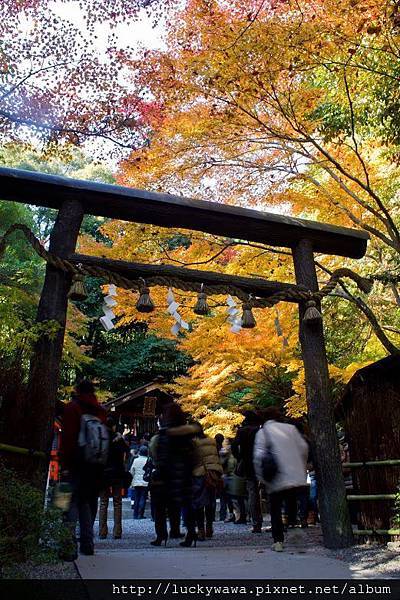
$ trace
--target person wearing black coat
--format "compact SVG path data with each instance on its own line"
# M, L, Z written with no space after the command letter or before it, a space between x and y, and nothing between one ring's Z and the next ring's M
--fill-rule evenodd
M110 493L113 499L114 524L113 531L113 535L114 539L120 539L122 535L122 490L128 486L125 464L126 459L129 454L129 446L120 433L116 432L116 423L112 417L108 417L107 422L110 432L110 439L109 454L104 474L102 489L100 493L99 526L99 537L104 540L108 534L107 516Z
M168 514L171 529L170 538L180 538L180 516L183 508L186 513L186 524L188 532L186 540L190 546L195 537L195 527L192 501L193 436L198 432L198 426L186 424L186 418L181 408L176 403L172 403L164 409L162 417L162 427L149 446L154 466L150 486L154 510L156 539L150 543L156 547L168 541L167 518Z
M258 415L253 411L248 410L244 414L245 418L237 432L236 436L231 447L232 453L238 462L238 475L245 477L249 501L249 510L253 525L253 533L261 533L262 525L262 516L259 484L255 474L253 463L253 456L255 437L261 425ZM236 523L246 523L246 516L241 515L241 517Z

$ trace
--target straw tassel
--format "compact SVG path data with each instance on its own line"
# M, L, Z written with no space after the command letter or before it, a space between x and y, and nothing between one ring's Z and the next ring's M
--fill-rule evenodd
M247 302L243 304L243 309L241 323L242 328L246 328L250 329L256 327L256 321L253 314L252 310L252 306L250 302Z
M210 309L208 304L207 301L207 296L205 292L203 290L203 285L202 283L200 292L198 294L197 301L195 306L193 310L195 314L200 315L207 315L210 313Z
M151 299L150 295L150 291L146 284L144 280L142 280L142 284L139 290L140 294L139 298L136 304L136 308L139 312L144 313L148 313L153 312L155 308L154 304Z
M346 277L352 279L356 284L360 290L366 294L369 294L372 290L374 282L370 279L362 276L356 273L350 269L345 268L341 268L334 271L333 274L337 279L341 277Z
M315 323L322 320L322 316L316 306L316 302L313 300L309 300L306 304L306 308L305 313L303 318L303 322L306 323L310 324Z
M358 286L365 294L369 294L372 290L373 286L373 281L369 279L362 277L361 277L358 282Z
M72 301L83 301L87 299L87 293L85 288L84 279L83 275L74 275L71 287L68 294L68 298Z

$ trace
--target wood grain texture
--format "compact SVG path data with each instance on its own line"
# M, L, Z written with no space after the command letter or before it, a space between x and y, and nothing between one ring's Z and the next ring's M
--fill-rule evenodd
M40 336L34 348L29 376L28 391L28 401L26 409L25 419L28 429L28 447L44 452L49 456L52 438L59 377L65 330L68 301L68 293L71 283L70 275L47 263L45 279L37 313L37 322L55 321L60 325L57 333L51 337L44 335ZM84 213L80 203L73 199L63 201L50 237L49 251L55 254L65 254L74 251ZM29 477L32 483L43 490L46 484L47 470L44 460L37 471L30 472Z
M72 262L76 264L88 265L100 267L104 269L109 269L129 279L156 277L178 278L184 281L198 283L198 292L202 283L207 293L207 286L220 285L228 285L238 287L245 293L262 298L267 298L278 292L290 289L296 289L303 291L307 288L303 286L298 286L294 284L265 280L261 278L249 278L238 276L232 276L221 273L208 271L203 271L168 265L154 265L129 262L79 254L73 254L66 257ZM295 302L297 300L288 300Z
M69 179L52 175L7 168L0 168L0 187L2 199L55 208L59 208L65 200L74 199L78 200L84 208L85 213L100 216L167 227L192 229L230 238L264 243L279 247L294 247L301 239L306 238L311 241L315 252L344 256L354 258L361 258L365 253L369 237L366 232L326 224L227 205L190 199L184 197L80 180Z
M370 463L378 459L373 466L352 469L354 487L353 494L391 494L397 491L400 478L400 464L394 459L400 459L400 356L388 356L357 371L348 384L341 400L337 407L337 418L344 422L345 435L348 443L351 462ZM374 501L361 501L355 505L359 521L358 525L360 529L391 529L395 513L392 501L376 500Z

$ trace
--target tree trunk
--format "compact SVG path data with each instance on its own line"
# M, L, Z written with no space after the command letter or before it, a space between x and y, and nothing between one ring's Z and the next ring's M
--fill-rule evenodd
M56 400L65 331L68 300L68 293L71 283L71 276L47 264L46 274L38 309L37 318L37 323L44 323L50 321L58 322L58 330L51 336L44 334L40 336L35 346L30 367L25 416L28 430L26 440L28 447L37 450L44 451L49 458L53 433ZM75 200L66 200L60 209L50 237L49 251L58 255L65 256L75 251L79 231L84 214L81 205ZM36 469L32 470L28 476L30 482L44 491L46 485L48 466L48 460L42 460Z
M353 538L342 471L338 441L336 430L333 406L330 390L328 366L325 345L322 320L311 324L302 322L306 307L303 301L299 306L299 332L304 364L308 414L312 437L312 445L316 471L323 538L325 546L329 548L349 547L353 542ZM297 284L301 284L313 291L318 291L318 284L314 261L312 245L308 240L302 240L293 249L293 257ZM320 302L317 308L321 310Z

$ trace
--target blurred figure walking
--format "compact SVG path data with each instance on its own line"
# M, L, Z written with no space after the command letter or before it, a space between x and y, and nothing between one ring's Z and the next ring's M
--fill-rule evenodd
M244 412L245 418L237 432L236 436L232 444L232 452L238 462L237 473L240 476L245 478L248 496L248 506L253 526L252 533L261 533L262 527L262 516L259 484L254 469L253 460L255 437L261 425L260 417L253 411L248 410ZM243 521L246 522L246 516ZM244 522L240 519L239 522Z
M113 500L113 535L114 539L120 539L122 536L122 495L124 488L128 487L130 478L125 468L125 462L129 454L129 446L121 434L117 430L117 425L115 421L112 417L107 417L107 423L110 433L110 442L108 460L104 472L102 489L100 493L99 526L99 537L104 540L108 534L108 508L110 495Z
M223 470L223 482L224 486L220 498L220 512L219 516L221 521L228 522L235 522L235 517L233 501L228 488L228 481L234 474L236 469L237 463L236 459L232 455L230 444L228 443L225 448L222 448L220 455L220 459ZM229 510L229 516L227 515Z
M298 488L306 485L306 472L308 453L308 445L295 426L285 422L278 407L273 406L267 408L264 413L265 424L256 434L254 450L254 464L256 476L265 484L270 499L272 535L274 543L272 549L276 551L283 551L284 529L282 519L282 505L284 500L296 496Z
M105 410L101 407L97 400L93 383L89 381L82 381L77 386L72 400L65 408L62 421L60 457L62 481L69 482L72 489L72 499L66 518L71 534L71 539L65 543L65 547L60 553L60 557L65 560L75 560L77 556L77 543L75 531L78 518L80 526L80 553L91 556L94 552L93 527L97 511L98 498L109 448L109 435L105 426L106 416Z
M187 531L186 540L180 544L189 547L196 541L195 522L192 501L193 437L198 431L198 426L187 424L185 415L180 407L174 402L165 407L161 420L161 425L159 433L151 439L150 448L154 467L150 484L150 488L154 510L156 538L150 545L157 546L166 545L168 537L167 522L167 514L170 520L171 538L181 537L180 530L181 513L184 509Z
M193 506L195 513L196 522L198 529L198 540L202 541L213 536L213 525L216 497L222 488L222 476L223 470L220 461L216 443L213 439L205 435L202 427L198 423L198 432L193 441L194 449L193 488Z
M149 460L148 453L149 455L148 446L144 445L139 448L139 455L134 460L131 467L130 472L132 476L131 488L134 490L133 498L134 504L134 510L133 519L143 519L144 515L148 492L148 487L149 483L144 479L145 475L145 468Z

